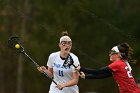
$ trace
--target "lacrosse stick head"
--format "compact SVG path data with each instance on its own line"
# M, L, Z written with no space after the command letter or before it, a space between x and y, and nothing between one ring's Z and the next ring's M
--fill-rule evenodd
M8 40L7 44L9 48L15 49L19 52L23 53L24 52L24 48L20 45L19 38L20 37L10 37ZM14 47L18 44L19 46L19 48Z
M64 67L71 67L69 66L73 65L74 62L71 56L69 55L68 55L63 64Z

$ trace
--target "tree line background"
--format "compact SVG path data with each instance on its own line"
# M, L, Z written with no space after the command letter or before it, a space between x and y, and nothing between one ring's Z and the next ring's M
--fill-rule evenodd
M46 93L48 92L51 81L43 75L37 71L37 70L33 65L28 58L12 50L7 47L7 41L10 36L19 36L23 46L25 47L25 51L40 65L46 65L46 62L50 53L57 51L59 51L58 43L61 36L61 31L68 31L69 35L73 41L73 45L72 52L78 56L82 67L86 67L93 68L99 68L110 64L108 54L111 48L117 44L125 42L129 43L134 50L134 57L138 61L135 63L131 63L134 79L140 76L139 68L140 68L139 56L140 52L140 45L139 41L140 37L140 30L139 26L140 22L140 0L0 0L0 64L0 93ZM112 77L104 79L98 80L86 80L80 79L78 85L81 93L90 92L95 91L99 93L118 93L118 88L116 83Z

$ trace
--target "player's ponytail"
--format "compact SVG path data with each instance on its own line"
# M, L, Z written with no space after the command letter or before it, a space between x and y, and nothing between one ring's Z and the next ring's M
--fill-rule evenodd
M127 60L130 62L135 63L137 61L132 58L133 56L133 49L130 47L128 43L123 43L121 44L120 45L119 43L118 48L122 57L122 59Z
M65 32L62 32L62 36L68 36L68 32L67 31L63 31Z

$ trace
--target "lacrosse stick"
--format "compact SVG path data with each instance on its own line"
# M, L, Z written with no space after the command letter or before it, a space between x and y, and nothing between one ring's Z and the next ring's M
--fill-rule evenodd
M8 41L8 47L16 50L20 53L21 53L30 59L31 61L37 68L40 67L30 56L26 53L23 46L21 45L20 45L19 41L19 37L10 37ZM49 76L47 72L43 72L43 75L44 73L46 77L47 76L51 81L52 79L52 83L53 81L57 86L57 83Z

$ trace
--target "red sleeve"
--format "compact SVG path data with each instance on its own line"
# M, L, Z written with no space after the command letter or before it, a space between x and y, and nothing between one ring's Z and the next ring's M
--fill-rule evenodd
M112 62L114 63L111 63L108 67L114 72L118 71L120 66L121 65L117 62Z

